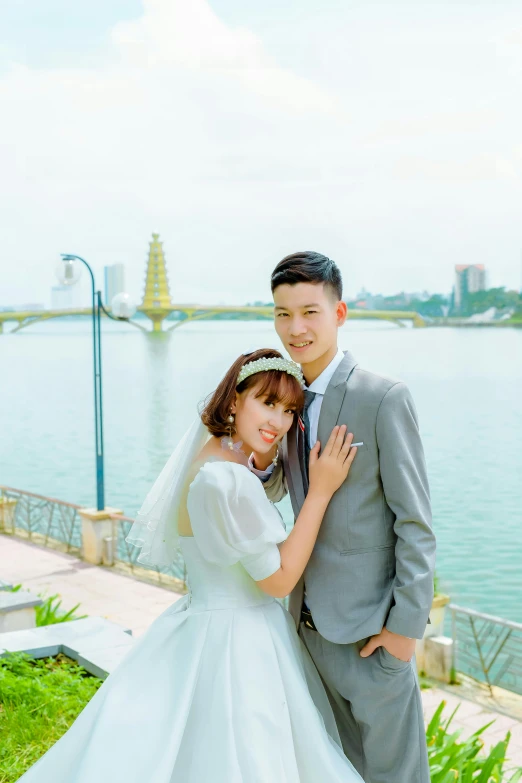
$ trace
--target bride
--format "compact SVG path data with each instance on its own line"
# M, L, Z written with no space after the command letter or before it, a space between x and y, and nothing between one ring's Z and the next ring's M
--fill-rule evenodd
M27 783L291 783L359 783L363 781L343 754L331 708L317 672L297 634L292 619L278 600L289 594L301 576L311 554L328 503L347 475L356 452L344 427L334 429L327 443L315 446L310 455L308 496L291 533L287 536L278 511L267 498L260 481L247 467L250 452L278 455L277 447L303 405L303 379L300 367L269 348L238 357L207 402L201 414L169 460L143 504L126 540L141 548L139 563L162 566L171 563L179 546L184 554L191 592L156 619L90 701L65 735L19 779Z

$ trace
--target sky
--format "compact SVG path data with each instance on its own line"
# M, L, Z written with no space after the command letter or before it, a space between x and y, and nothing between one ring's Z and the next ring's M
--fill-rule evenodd
M270 300L270 271L283 256L297 250L317 250L336 260L342 272L347 297L364 287L375 294L414 291L450 292L455 263L485 263L489 285L520 289L522 282L522 5L510 0L376 2L372 0L263 0L262 4L233 0L2 0L0 7L0 103L3 119L0 128L1 211L0 306L49 301L60 252L76 253L88 260L102 289L104 264L125 263L128 292L140 301L148 246L153 230L163 239L174 303L239 303ZM84 278L80 296L88 291Z

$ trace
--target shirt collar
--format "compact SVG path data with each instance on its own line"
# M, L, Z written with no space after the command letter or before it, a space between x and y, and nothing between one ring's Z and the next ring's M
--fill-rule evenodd
M336 370L344 358L344 352L339 348L336 354L330 363L316 379L312 383L307 389L317 394L324 395L329 384Z

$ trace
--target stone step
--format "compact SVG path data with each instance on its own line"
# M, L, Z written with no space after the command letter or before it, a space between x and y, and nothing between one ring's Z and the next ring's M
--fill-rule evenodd
M101 617L90 617L88 618L18 631L0 633L0 657L9 652L26 652L33 657L38 658L53 656L61 653L75 660L90 673L103 679L113 671L133 645L132 631Z

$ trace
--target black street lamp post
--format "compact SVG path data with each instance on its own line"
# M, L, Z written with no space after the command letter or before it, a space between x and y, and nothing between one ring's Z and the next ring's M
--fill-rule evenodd
M94 396L95 430L96 468L97 510L102 511L105 507L104 472L103 406L102 393L101 325L101 311L112 320L119 321L129 321L136 309L127 294L119 294L113 299L112 306L113 311L119 311L121 315L114 315L105 308L102 302L101 292L96 290L94 274L88 263L79 256L71 254L62 254L63 265L62 272L57 275L63 285L73 285L79 280L81 269L75 262L81 262L88 270L91 280L92 306L93 352Z

